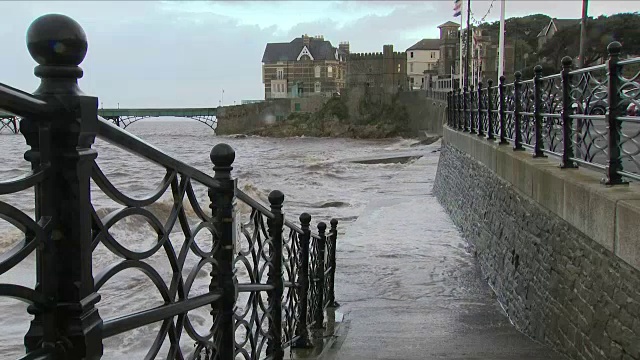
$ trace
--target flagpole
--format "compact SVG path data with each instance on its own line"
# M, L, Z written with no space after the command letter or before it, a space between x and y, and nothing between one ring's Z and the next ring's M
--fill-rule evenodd
M498 71L498 79L504 75L505 48L505 4L506 0L501 0L500 20L499 33L499 48Z
M463 87L463 81L462 83L463 75L463 39L462 34L463 29L464 5L464 1L460 0L461 4L460 16L459 47L459 87L462 91Z

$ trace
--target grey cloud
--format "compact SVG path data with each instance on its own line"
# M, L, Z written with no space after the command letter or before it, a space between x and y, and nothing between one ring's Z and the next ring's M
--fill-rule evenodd
M452 16L452 0L440 1L399 1L387 2L365 1L343 1L331 5L337 11L348 11L361 8L390 9L388 15L368 15L343 25L332 19L331 13L326 15L326 20L300 23L283 33L281 28L240 25L237 20L210 12L181 11L178 5L155 2L109 2L103 1L81 2L0 2L0 12L3 16L0 29L2 55L0 59L0 82L29 91L37 87L38 81L33 75L34 61L30 58L25 45L25 32L31 21L43 14L53 12L64 13L74 18L84 27L89 39L89 52L82 66L85 71L85 78L81 80L81 87L86 93L98 96L105 106L114 107L119 103L121 107L168 106L217 106L221 90L225 88L225 103L246 99L259 99L263 97L260 58L267 42L288 41L304 33L311 35L322 34L335 44L345 40L351 41L351 50L365 52L382 51L382 44L394 44L397 51L403 51L421 38L438 36L436 26L448 20L457 21ZM507 10L508 16L519 16L529 13L545 12L558 17L579 17L580 1L517 1L509 0ZM591 14L613 11L632 11L640 8L637 1L590 1ZM486 10L489 3L474 0L474 10L479 18ZM225 7L239 7L252 11L253 6L244 2L225 2ZM272 4L276 9L292 5L292 1ZM489 18L494 21L498 12L496 7Z

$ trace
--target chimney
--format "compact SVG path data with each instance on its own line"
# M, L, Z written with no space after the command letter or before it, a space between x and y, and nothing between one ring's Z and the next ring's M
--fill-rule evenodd
M348 54L350 53L350 46L348 41L342 41L344 42L340 42L339 47L340 50L345 53Z
M308 47L310 43L310 38L309 36L305 34L302 38L303 38L303 45Z

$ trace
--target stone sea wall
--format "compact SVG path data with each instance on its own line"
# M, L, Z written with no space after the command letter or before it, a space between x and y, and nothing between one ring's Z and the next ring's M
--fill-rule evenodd
M506 180L493 169L500 167L495 155L489 166L475 158L481 152L472 152L471 156L456 142L460 137L445 127L445 137L433 191L470 244L478 259L484 275L515 326L529 336L554 348L572 359L640 359L640 271L606 245L594 240L593 234L586 234L514 185L515 179ZM498 145L490 145L481 156L485 156ZM477 137L469 141L489 143Z

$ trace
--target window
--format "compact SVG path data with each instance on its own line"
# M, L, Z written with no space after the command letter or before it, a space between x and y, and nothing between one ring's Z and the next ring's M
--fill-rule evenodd
M397 72L400 73L401 71L401 64L397 64Z
M435 58L435 54L436 54L433 50L431 53L431 58Z
M415 64L411 63L410 64L410 71L412 74L414 70L413 69L413 65Z
M410 52L410 57L413 58L414 58L414 52Z
M320 78L321 70L320 66L316 66L315 69L315 76L316 78Z
M314 90L316 93L320 93L321 91L321 84L320 82L316 82L315 81Z
M333 71L332 66L328 66L327 71L327 77L329 77L329 78L333 77Z
M295 103L295 111L301 111L301 104L299 103Z
M278 68L277 71L277 79L282 80L280 79L284 79L284 69L282 68Z

